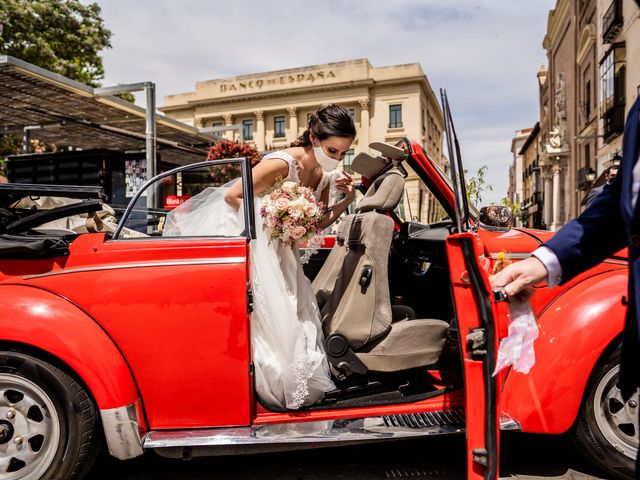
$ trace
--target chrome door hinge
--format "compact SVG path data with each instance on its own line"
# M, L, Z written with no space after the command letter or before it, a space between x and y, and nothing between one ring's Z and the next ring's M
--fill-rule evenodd
M252 313L253 311L254 302L253 293L251 288L247 288L247 308L249 313Z
M470 331L466 338L469 352L470 351L472 359L480 359L486 355L487 353L486 336L486 332L484 328L477 328Z

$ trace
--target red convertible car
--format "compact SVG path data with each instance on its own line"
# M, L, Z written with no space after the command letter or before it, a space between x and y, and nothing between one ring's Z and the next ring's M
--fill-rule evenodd
M294 411L266 409L253 389L250 319L254 299L250 286L249 252L255 228L250 164L244 158L204 162L161 173L138 191L116 226L110 222L98 188L0 184L0 479L82 478L105 443L111 455L125 461L150 449L172 458L270 451L466 432L468 479L497 479L500 429L550 434L571 431L580 449L610 475L628 479L638 447L637 396L625 404L617 387L628 263L624 251L570 282L552 289L539 285L531 303L540 328L534 368L526 375L509 370L492 377L500 338L507 334L508 306L500 294L490 289L489 273L500 251L515 261L526 257L552 233L510 227L510 211L497 206L477 212L466 204L459 155L452 153L452 179L445 175L418 144L404 140L395 146L379 144L380 156L362 156L353 164L369 187L365 198L374 206L354 214L307 267L323 311L327 353L337 387L316 404ZM161 234L167 210L153 207L168 189L195 192L220 186L222 177L235 169L244 181L244 232L236 236L170 237ZM441 204L450 219L431 225L401 219L394 209L403 193L403 173L411 168ZM44 208L43 200L57 197L72 198Z

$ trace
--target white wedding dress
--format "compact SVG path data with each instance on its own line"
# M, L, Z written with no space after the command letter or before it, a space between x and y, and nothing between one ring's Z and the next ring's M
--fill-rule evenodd
M254 308L251 318L251 332L256 391L261 402L266 406L293 409L312 404L322 398L325 392L335 389L324 352L320 313L310 281L303 273L298 247L287 247L277 240L271 242L263 228L263 219L259 214L262 203L262 196L256 195L254 202L256 222L256 238L250 245L250 266L251 282L254 298ZM239 235L243 229L244 220L242 208L237 212L224 201L224 194L228 187L206 189L169 213L166 220L163 236L229 235ZM265 156L262 161L286 161L289 166L289 172L285 180L299 182L297 163L288 152L274 152ZM335 188L334 176L326 172L315 193L318 200L323 189L329 185L333 195Z

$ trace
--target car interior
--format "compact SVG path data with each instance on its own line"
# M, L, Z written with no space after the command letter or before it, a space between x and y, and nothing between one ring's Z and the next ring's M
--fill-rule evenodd
M317 409L407 403L442 394L461 385L460 360L445 242L452 229L452 222L445 221L430 225L400 219L394 212L404 193L406 172L400 163L408 157L403 149L375 142L371 147L380 150L381 156L374 157L364 154L353 161L353 170L372 181L364 196L356 206L356 213L344 217L338 225L334 247L318 253L316 261L305 266L305 273L310 278L321 310L327 357L337 386L336 390L327 393L323 401L306 408L312 410Z

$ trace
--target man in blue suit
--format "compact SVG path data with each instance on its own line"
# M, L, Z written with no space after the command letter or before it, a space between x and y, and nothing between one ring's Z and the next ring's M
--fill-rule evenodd
M607 184L602 191L579 217L566 224L553 238L532 253L532 257L510 265L492 278L493 288L502 288L508 296L515 296L528 287L546 279L551 287L566 282L580 273L596 265L625 246L629 248L628 306L624 333L620 382L623 398L627 401L640 385L640 340L638 323L640 318L640 202L638 198L640 194L640 97L638 97L628 113L623 138L623 158L617 176L611 184ZM640 474L640 469L636 460L636 475Z

